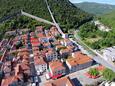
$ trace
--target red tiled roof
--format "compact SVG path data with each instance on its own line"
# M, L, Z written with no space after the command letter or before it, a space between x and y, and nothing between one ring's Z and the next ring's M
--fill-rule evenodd
M50 55L56 52L56 51L51 48L49 48L46 53L46 54Z
M86 55L85 55L80 52L76 52L75 54L75 58L71 58L67 59L67 61L71 66L75 66L79 64L84 64L88 62L92 61L92 59Z
M24 64L26 63L21 63L20 65L23 71L24 70L29 70L30 69L29 65Z
M47 43L43 43L43 47L44 45L46 47L51 45L48 41Z
M50 64L49 65L53 73L58 70L62 70L65 69L65 68L62 62L60 61L53 61L48 63Z
M37 34L38 37L40 38L47 37L42 33Z
M9 77L8 77L2 80L1 86L9 86L9 84L11 84L13 82L18 80L19 79L15 76L11 76Z
M39 65L46 64L46 63L43 58L40 58L36 56L35 55L34 60L35 65Z
M33 42L31 43L33 47L39 46L40 44L40 42Z
M23 55L23 59L29 59L29 56L27 55Z
M62 77L64 78L60 78L56 80L47 82L43 85L45 86L75 86L72 81L71 81L69 77Z
M26 48L22 48L17 51L21 52L27 52L29 50Z
M29 53L27 52L20 52L19 51L18 56L22 56L26 55L29 56Z

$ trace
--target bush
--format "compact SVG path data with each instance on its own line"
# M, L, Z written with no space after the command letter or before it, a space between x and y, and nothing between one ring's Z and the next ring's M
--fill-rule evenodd
M105 79L111 81L115 80L115 73L111 70L106 68L103 72L103 74L102 74Z
M99 75L99 71L97 69L93 68L92 67L89 71L89 75L90 74L94 76L98 76Z

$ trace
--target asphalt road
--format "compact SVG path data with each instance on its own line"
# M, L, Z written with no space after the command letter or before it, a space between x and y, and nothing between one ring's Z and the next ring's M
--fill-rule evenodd
M31 77L32 83L36 83L36 86L39 86L40 79L37 75L37 74L34 63L34 58L33 57L29 57L30 65ZM30 55L33 54L32 47L32 45L30 41L30 33L28 33L27 37L28 35L27 41L28 39L27 43L27 47L29 50ZM36 82L37 81L39 82Z
M82 46L85 47L84 50L87 46L87 51L90 52L94 53L92 54L94 55L90 54L91 56L90 57L98 63L101 64L106 67L114 71L115 73L115 65L111 64L113 63L108 62L104 59L102 58L104 57L97 52L90 48L88 47L90 46L88 46L80 40L80 38L75 36L75 40L72 40L77 42L75 43L82 43ZM95 52L96 52L96 53L95 54Z

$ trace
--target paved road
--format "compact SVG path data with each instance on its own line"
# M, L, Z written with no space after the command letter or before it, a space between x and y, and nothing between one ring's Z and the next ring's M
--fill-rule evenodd
M61 34L62 36L64 34L61 29L59 25L58 26L58 22L57 24L56 21L54 17L48 4L48 2L49 1L45 0L47 7L48 10L54 23L58 30Z
M38 85L40 81L40 80L38 76L37 75L36 69L35 68L34 61L33 57L31 57L29 58L30 64L31 77L32 83L36 83L36 80L39 82L35 85L38 86L40 85ZM30 41L30 33L28 33L27 38L28 36L27 40L28 39L27 43L27 47L29 50L30 55L33 54L32 47L32 45ZM36 78L36 77L37 77L38 78Z
M87 74L87 70L88 72L90 68L94 68L98 66L99 65L96 65L89 67L85 69L77 71L66 76L69 76L72 81L77 85L75 86L85 86L86 84L89 85L96 83L98 81L102 80L102 77L95 79L88 78L85 74L86 72Z
M35 16L25 12L21 11L22 15L24 15L28 17L32 18L40 22L43 22L51 25L55 25L55 24L49 21Z
M97 52L92 49L88 46L82 41L81 42L80 37L75 36L75 41L78 43L82 44L82 46L86 48L83 49L87 48L87 51L94 53L91 55L92 59L93 59L98 63L99 63L108 68L114 71L115 73L115 65L112 64L103 59L103 56ZM74 40L73 39L73 41L74 41Z

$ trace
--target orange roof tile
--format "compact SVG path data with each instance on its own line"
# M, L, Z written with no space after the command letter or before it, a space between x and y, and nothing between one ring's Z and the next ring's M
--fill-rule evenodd
M62 77L64 78L59 78L59 79L52 81L50 81L44 84L44 86L75 86L72 81L71 81L69 77Z
M72 45L68 45L67 48L69 49L73 49L75 47Z
M56 52L56 51L51 48L49 48L46 53L46 54L50 55Z
M25 63L27 66L29 64L29 60L24 59L23 58L22 63Z
M19 79L15 76L11 76L9 77L8 77L2 80L1 86L9 86L9 84L11 84L13 82L18 80Z
M92 59L86 55L85 55L80 52L76 52L75 54L75 58L71 58L67 59L67 61L71 66L75 66L80 64L84 64L88 62L92 61Z
M41 45L40 44L40 42L33 42L31 43L33 48L34 47Z
M58 61L55 61L49 62L49 65L53 73L58 70L62 70L65 69L65 68L62 62L57 60Z
M29 56L27 55L23 55L23 59L29 59Z
M43 43L43 46L50 46L51 45L48 41L47 43Z
M26 55L29 56L29 52L20 52L19 51L18 56L22 56Z
M43 58L40 58L36 56L35 55L34 60L35 65L39 65L46 64L46 63Z
M21 63L20 65L23 71L24 70L29 70L30 69L29 65L25 64L26 63Z
M31 73L30 70L25 70L24 73L29 75Z
M22 48L17 51L21 52L27 52L29 50L26 48Z
M42 38L47 37L42 33L40 33L36 35L40 38Z

